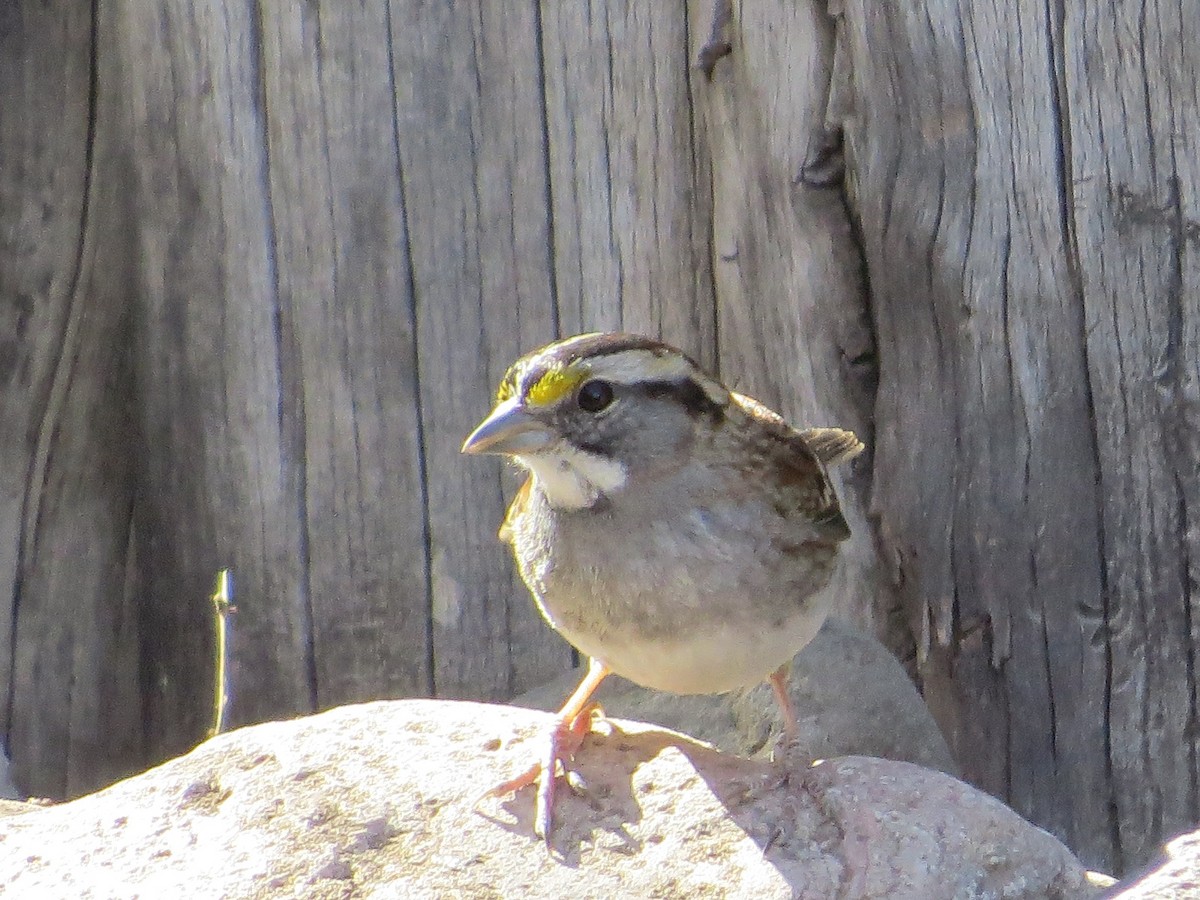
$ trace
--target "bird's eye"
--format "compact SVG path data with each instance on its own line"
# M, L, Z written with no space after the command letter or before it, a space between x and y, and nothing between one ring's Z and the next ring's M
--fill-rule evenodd
M611 404L614 398L612 386L607 381L595 379L582 384L577 396L577 402L580 408L587 412L596 413L602 410Z

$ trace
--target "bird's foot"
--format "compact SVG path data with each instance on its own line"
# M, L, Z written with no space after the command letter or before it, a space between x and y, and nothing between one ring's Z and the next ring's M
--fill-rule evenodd
M537 784L534 832L548 844L552 826L555 785L561 769L566 776L566 762L572 758L593 726L594 720L600 715L599 704L589 703L573 718L558 718L550 734L542 758L519 775L493 788L484 797L495 797L514 792L531 785Z
M780 784L786 784L794 777L804 778L809 769L821 759L814 755L811 747L805 745L795 736L784 733L777 741L772 751L770 759Z

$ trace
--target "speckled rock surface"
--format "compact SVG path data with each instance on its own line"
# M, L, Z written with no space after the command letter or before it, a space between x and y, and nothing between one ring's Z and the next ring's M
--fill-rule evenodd
M1140 872L1124 880L1103 896L1108 900L1193 900L1200 897L1200 831L1180 835L1166 844L1160 857Z
M480 704L411 700L349 706L308 718L247 728L211 740L184 757L71 803L0 819L0 894L25 897L598 897L626 896L695 897L1065 898L1090 896L1082 868L1064 846L999 803L946 775L900 762L850 756L796 771L726 754L659 728L622 722L588 737L574 765L588 787L582 795L562 790L551 849L531 837L532 792L480 801L482 791L520 770L539 748L549 717L539 712Z

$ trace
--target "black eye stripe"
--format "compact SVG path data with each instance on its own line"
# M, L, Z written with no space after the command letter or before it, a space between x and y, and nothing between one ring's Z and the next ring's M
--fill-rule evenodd
M710 415L717 419L723 416L723 408L712 399L696 381L689 377L677 380L648 381L633 383L625 386L630 393L636 393L651 398L671 398L683 406L690 416L697 418L704 415Z

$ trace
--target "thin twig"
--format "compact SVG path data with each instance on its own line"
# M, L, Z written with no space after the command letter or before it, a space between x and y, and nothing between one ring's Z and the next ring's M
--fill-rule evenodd
M229 699L228 692L228 671L227 634L229 627L229 616L237 611L232 602L232 580L230 570L226 568L218 571L214 592L210 598L214 608L215 641L213 715L208 737L215 736L223 731Z

